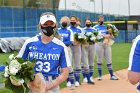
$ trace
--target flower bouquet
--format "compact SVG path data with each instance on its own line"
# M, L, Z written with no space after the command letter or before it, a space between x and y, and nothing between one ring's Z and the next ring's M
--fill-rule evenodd
M13 54L9 56L9 60L10 58L9 62L5 63L8 65L5 68L5 70L3 74L3 75L5 79L5 88L7 88L11 90L12 90L13 93L28 93L29 90L28 85L29 82L34 80L35 78L34 69L33 71L35 64L35 60L29 61L30 60L25 60L21 58L14 57L14 54Z
M94 29L94 31L92 32L86 32L85 34L87 37L87 42L90 44L94 44L92 43L99 42L101 40L103 40L103 36L102 33Z
M84 45L87 44L87 38L84 33L75 33L74 36L75 41L76 41Z
M107 29L108 33L114 37L118 36L119 32L117 28L116 29L115 25L109 24L107 24ZM109 45L107 44L112 45L113 45L115 41L111 39L104 39L104 42L102 42L106 45Z
M114 26L116 25L108 24L107 25L107 31L112 35L115 37L118 36L119 32L118 29Z

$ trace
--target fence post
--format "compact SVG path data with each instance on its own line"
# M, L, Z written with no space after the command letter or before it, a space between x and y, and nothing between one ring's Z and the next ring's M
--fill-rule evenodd
M23 0L23 31L26 31L26 5L25 4L26 0Z
M127 20L125 20L125 43L128 43L128 33L127 24Z
M135 27L136 25L136 37L138 34L138 23L136 23Z
M52 0L53 8L53 14L56 15L55 11L55 7L56 3L55 5L56 1L54 0Z

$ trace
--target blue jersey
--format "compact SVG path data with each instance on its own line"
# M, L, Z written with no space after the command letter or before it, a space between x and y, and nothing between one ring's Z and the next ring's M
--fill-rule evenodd
M99 31L104 35L108 34L107 28L106 25L96 25L92 28L94 29L98 29L96 30Z
M135 38L137 39L135 39L130 52L129 59L129 66L128 70L130 70L136 72L140 72L140 35Z
M77 33L82 33L82 29L78 27L77 27L69 26L71 27L67 27L72 30L74 34Z
M84 31L87 32L94 32L95 31L92 27L90 28L84 27Z
M73 32L69 29L67 28L58 28L57 32L60 36L62 38L60 38L63 43L67 46L70 46L74 40Z
M59 69L60 67L63 68L71 66L70 64L70 60L68 54L67 48L62 41L61 41L56 38L52 38L54 39L50 42L46 44L42 43L40 34L39 36L36 36L31 38L27 40L26 41L20 51L18 55L16 56L18 57L22 57L24 59L29 58L27 59L31 60L35 58L36 60L36 64L34 69L35 73L41 72L44 76L53 75L59 75L60 73Z

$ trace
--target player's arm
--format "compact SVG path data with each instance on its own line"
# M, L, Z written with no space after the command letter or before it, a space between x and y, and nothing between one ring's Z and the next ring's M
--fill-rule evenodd
M70 61L70 59L68 55L68 51L66 46L65 45L64 49L61 54L60 59L60 60L61 74L54 80L47 83L46 84L46 90L49 90L59 85L68 78L69 72L69 67L71 66Z
M64 41L64 44L67 46L71 45L74 40L73 32L69 29L70 33L69 31L69 36L67 41Z
M133 44L130 52L129 59L129 66L128 71L129 69L128 74L128 79L131 84L138 84L136 83L140 82L140 40L136 40Z

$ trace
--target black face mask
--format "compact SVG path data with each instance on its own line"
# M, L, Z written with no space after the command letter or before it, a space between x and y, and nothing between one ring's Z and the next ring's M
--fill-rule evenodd
M76 25L76 22L70 22L71 25L74 26Z
M68 24L64 22L62 22L61 26L62 24L62 27L66 28Z
M86 24L86 27L91 27L91 24Z
M47 36L51 36L54 32L54 28L56 27L47 26L49 27L43 27L41 26L42 32Z
M99 25L103 25L103 21L99 21L98 23Z

